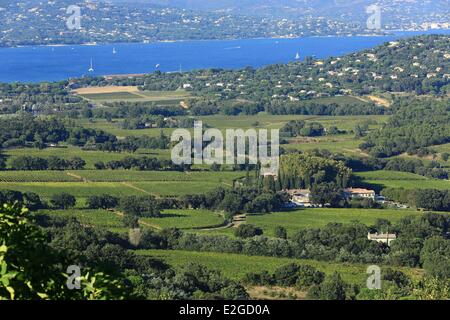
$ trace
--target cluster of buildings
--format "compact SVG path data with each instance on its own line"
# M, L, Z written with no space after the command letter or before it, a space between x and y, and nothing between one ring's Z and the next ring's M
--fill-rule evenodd
M316 205L311 203L311 193L309 189L296 189L292 190L288 190L288 192L292 197L291 205L299 207L309 208L320 207L320 205ZM354 199L370 199L375 201L379 199L378 198L375 191L362 188L345 188L344 191L344 197L349 200ZM391 242L397 239L396 234L390 233L368 233L367 239L371 241L375 241L379 243L384 243L390 247Z
M319 206L311 203L311 193L309 189L294 189L286 191L291 195L292 199L292 203L300 207L314 207ZM377 198L375 191L361 188L345 188L344 191L344 197L347 199L370 199L375 201Z

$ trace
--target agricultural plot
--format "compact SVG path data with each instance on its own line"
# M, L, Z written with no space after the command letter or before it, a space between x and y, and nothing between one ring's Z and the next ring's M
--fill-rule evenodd
M151 102L161 103L167 105L177 105L183 100L190 97L192 95L184 90L168 91L141 91L135 86L110 86L106 87L97 87L81 88L74 91L77 94L86 99L96 102L107 102L128 101Z
M121 119L116 119L112 122L108 122L102 119L96 119L92 121L80 120L76 122L81 126L91 129L96 129L105 131L118 137L123 138L129 136L141 136L158 137L162 131L165 135L170 136L173 130L176 130L172 128L162 128L134 129L135 130L122 129L121 123L124 121Z
M327 208L316 208L312 209L302 209L293 211L281 212L275 212L270 214L260 215L247 215L247 223L257 226L263 229L264 233L269 236L274 236L274 231L277 226L285 227L289 236L301 229L308 228L317 228L322 227L330 223L349 223L357 221L368 226L373 225L377 219L386 219L394 223L398 222L402 218L408 216L417 216L423 214L414 210L374 209L353 209L347 208L343 209Z
M110 101L114 100L123 101L133 100L143 98L140 96L132 93L126 92L117 92L113 93L104 93L90 94L86 94L80 95L86 99L96 101Z
M211 182L193 181L184 181L181 183L178 181L168 181L166 182L153 181L149 182L139 182L133 183L133 186L139 189L139 190L148 194L163 196L176 197L181 195L192 194L200 194L205 193L214 189L221 185L221 186L226 187L231 185L224 183Z
M244 177L246 173L240 172L190 172L160 171L144 171L122 170L80 170L76 171L68 171L71 173L89 181L96 182L138 182L155 181L164 182L177 181L190 182L194 181L207 182L213 182L220 183L222 182L230 184L236 179Z
M354 173L358 176L362 178L364 182L379 188L394 188L417 189L435 189L446 190L450 189L450 181L446 180L431 179L416 174L392 171L373 171L371 172L364 172Z
M82 210L70 209L68 210L43 210L39 211L39 214L50 215L48 216L64 217L69 218L73 217L85 225L90 225L106 229L112 232L124 233L128 232L128 229L124 227L121 217L112 212L104 210Z
M61 171L0 171L0 182L76 182L80 180L78 178L69 175L65 172Z
M433 146L432 149L433 149L440 153L444 153L445 152L450 153L450 143L448 143L446 144Z
M240 280L249 272L259 272L266 271L273 272L279 267L291 263L296 263L300 265L310 265L329 275L338 270L344 280L345 281L353 284L364 285L367 279L367 265L342 263L336 263L323 261L305 260L282 258L243 255L226 253L199 252L172 250L140 250L136 253L160 259L177 268L179 268L191 262L195 262L206 266L211 269L220 270L222 274L231 279ZM421 269L404 268L399 269L415 279L424 273Z
M0 172L0 189L6 189L24 192L34 192L48 200L52 195L66 192L75 196L79 202L77 206L82 207L86 198L92 195L108 194L119 197L135 195L140 196L150 195L159 196L172 196L176 197L187 194L201 194L219 187L232 187L233 180L243 177L246 173L238 172L192 172L188 173L176 172L146 171L118 170L79 170L77 171L8 171Z
M302 120L306 122L320 122L326 129L335 126L340 130L346 130L348 134L328 135L321 137L300 137L289 139L289 143L282 145L282 148L305 151L315 149L326 149L336 153L342 153L351 155L366 156L366 154L362 153L358 146L364 141L360 139L355 139L354 134L351 132L357 124L369 120L374 120L376 124L370 125L370 130L377 130L388 118L388 116L335 116L337 117L325 116L283 115L282 116L276 115L259 114L252 116L238 116L240 117L219 115L200 117L197 118L205 124L223 131L227 129L236 129L241 128L245 130L250 128L259 129L281 129L288 121L295 120Z
M141 221L158 227L162 229L167 228L190 229L206 228L220 225L224 223L224 218L218 213L206 210L164 210L161 218L142 218Z
M258 122L257 128L275 129L279 129L285 125L288 121L295 120L303 120L307 122L321 122L325 127L336 126L342 130L351 130L359 123L368 120L373 120L377 122L377 125L372 125L371 128L378 128L382 123L386 122L389 116L380 116L376 115L362 116L321 116L289 115L272 115L261 113L257 115L246 115L232 116L218 115L197 117L197 119L201 120L212 127L224 130L228 128L243 128L241 129L255 128L255 123Z
M22 156L33 156L37 157L48 158L51 156L57 156L66 159L74 157L81 157L86 163L86 169L95 169L94 164L100 161L105 162L116 160L121 160L127 156L136 157L144 156L158 158L170 158L170 150L166 150L152 149L153 150L140 149L135 153L128 153L124 152L120 153L96 151L87 151L77 147L70 146L66 148L48 148L44 149L30 148L14 149L6 150L3 152L7 158L7 165L9 166L14 158Z
M63 192L69 193L77 197L77 200L81 198L86 198L93 195L107 194L120 197L120 196L137 195L144 195L147 193L131 188L127 187L120 183L102 182L92 182L88 183L80 182L28 182L20 183L0 182L0 189L4 189L15 190L23 192L33 192L38 194L47 199L55 194L59 194Z
M337 135L335 136L330 136L310 138L302 138L291 140L289 144L282 145L283 148L292 150L296 150L307 151L316 149L323 150L328 150L334 153L340 153L350 155L365 156L359 148L359 146L363 140L355 139L353 135Z

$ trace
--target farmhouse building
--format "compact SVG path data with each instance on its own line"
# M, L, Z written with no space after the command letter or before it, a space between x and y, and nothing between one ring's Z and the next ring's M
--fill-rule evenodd
M292 199L292 202L298 206L307 207L312 207L313 205L311 204L310 197L310 190L306 189L295 189L291 190L286 191L291 195Z
M383 234L383 233L380 234L376 233L374 234L368 233L368 240L375 241L381 243L385 243L389 246L392 241L396 240L396 234L391 234L387 233Z
M374 200L376 195L375 191L361 188L348 188L344 190L345 197L348 199L357 198L368 198Z

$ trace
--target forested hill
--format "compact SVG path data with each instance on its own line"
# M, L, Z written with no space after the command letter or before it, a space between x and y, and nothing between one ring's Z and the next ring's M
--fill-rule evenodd
M366 11L366 7L376 4L382 8L383 20L396 25L411 23L419 24L428 21L449 21L445 17L449 9L448 0L380 0L376 1L370 0L344 0L340 1L332 0L213 0L112 0L115 2L133 1L168 5L183 8L188 8L196 10L236 13L236 12L248 15L268 16L272 17L277 16L297 18L309 15L338 18L345 19L350 17L354 20L360 18L367 19Z
M423 155L428 154L427 147L448 143L450 142L450 99L445 98L441 100L417 99L407 99L398 101L397 112L387 123L381 130L372 133L360 147L362 149L367 151L373 156L379 158L394 156L403 153Z
M297 37L317 35L336 35L362 33L374 34L375 30L365 30L365 24L356 26L349 19L345 20L324 19L314 16L308 16L301 19L285 19L281 17L257 17L235 13L194 11L189 8L179 8L155 5L147 2L126 1L113 3L107 1L67 0L42 1L34 0L20 1L0 0L0 46L67 44L77 44L93 42L104 43L129 42L139 42L171 40L239 39L243 38L276 37ZM67 28L66 23L72 14L67 12L68 8L74 5L80 7L81 19L79 28Z
M324 96L347 95L363 95L379 91L386 92L404 92L420 94L450 94L450 35L431 35L414 37L384 44L376 48L342 57L319 60L308 58L303 62L273 65L259 69L225 70L220 69L204 70L182 73L155 73L139 79L120 79L113 82L120 85L129 84L140 85L149 90L174 90L186 86L195 94L216 99L230 99L243 98L264 103L293 102ZM81 79L79 85L93 84L107 85L112 82L97 79Z
M389 0L378 1L382 9L382 25L380 30L368 29L366 22L370 15L365 8L373 4L370 0L340 1L324 0L319 3L315 0L293 1L230 1L138 0L97 0L56 0L50 1L28 0L0 0L0 46L67 44L78 44L92 42L104 43L173 40L226 39L318 36L331 35L381 34L394 30L425 30L431 28L448 28L448 0L434 0L432 5L427 1L410 0L393 4ZM81 24L79 29L68 29L66 23L72 14L66 10L73 5L80 6Z

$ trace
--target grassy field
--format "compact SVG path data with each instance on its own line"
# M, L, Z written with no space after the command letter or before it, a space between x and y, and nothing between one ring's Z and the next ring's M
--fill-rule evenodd
M359 123L368 120L375 120L379 125L372 125L371 128L377 128L382 123L386 122L389 116L379 116L375 115L363 116L316 116L294 115L271 115L263 113L256 115L246 115L234 116L218 115L197 117L197 119L202 121L215 128L224 130L228 128L239 128L246 129L254 127L256 121L259 123L257 128L275 129L279 129L285 125L288 121L295 120L303 120L307 122L321 122L325 127L336 126L340 129L347 130L351 130Z
M189 229L204 228L221 225L224 222L224 218L218 213L206 210L164 210L161 218L144 218L140 220L147 223L152 225L157 226L162 229L167 228Z
M371 172L360 172L355 174L363 179L363 181L379 188L384 188L388 187L393 188L418 189L433 189L450 190L450 181L446 180L431 179L418 175L410 173L391 171L373 171Z
M191 262L196 262L204 265L212 269L220 270L222 274L229 278L239 280L243 278L246 273L267 271L272 272L277 268L283 265L294 262L301 265L311 265L327 274L331 274L336 271L340 272L344 280L354 284L363 285L367 279L366 271L368 266L366 265L341 263L322 262L311 260L303 260L283 258L252 256L224 253L199 252L166 250L139 250L139 254L151 256L155 258L160 258L176 268L179 268ZM417 277L423 274L422 270L418 269L401 268L401 270L410 276Z
M190 97L190 93L184 90L168 91L140 91L136 86L111 86L109 87L98 87L82 88L75 90L75 93L88 100L101 103L108 102L128 101L135 102L154 102L169 105L178 105L181 101Z
M0 189L14 190L24 192L34 192L48 199L52 195L64 192L69 193L78 198L86 198L91 195L109 194L117 197L134 195L141 196L147 195L164 196L177 196L187 194L195 194L207 192L213 189L221 184L211 182L205 183L199 181L193 182L185 182L181 183L176 181L162 182L156 181L154 182L141 182L137 183L117 182L0 182Z
M57 156L66 159L73 157L80 157L86 161L86 169L94 169L94 164L100 161L105 162L116 160L120 160L128 156L135 157L142 157L144 156L156 158L162 158L166 159L170 158L170 150L166 150L152 149L153 150L140 149L135 153L119 153L96 151L87 151L77 147L70 146L66 148L52 148L40 149L34 148L12 149L6 150L3 152L7 158L7 164L9 165L14 158L21 156L33 156L45 158L52 156Z
M313 228L322 227L330 223L349 223L353 221L358 221L369 226L374 224L378 218L386 219L394 223L398 221L403 217L412 215L417 216L423 214L414 210L374 209L350 209L320 208L304 209L286 212L276 212L271 214L261 215L247 215L247 223L252 224L256 226L261 227L266 235L273 236L275 227L282 226L287 229L289 235L291 235L300 229L307 228Z
M78 198L86 198L91 195L107 194L115 196L142 195L146 193L129 187L121 183L107 182L92 182L88 183L80 182L25 182L21 183L17 182L0 182L0 189L4 189L15 190L23 192L34 192L48 199L52 195L64 192L69 193Z
M364 155L359 148L359 145L364 141L359 139L355 139L353 134L348 134L344 135L340 135L309 138L303 138L291 140L289 144L281 146L286 149L306 151L316 149L324 150L328 150L334 153L342 153L347 155L351 155L364 156Z
M192 182L198 181L205 182L226 183L231 184L234 180L245 176L245 172L212 172L208 171L202 172L198 171L192 172L160 171L145 171L123 170L71 170L67 172L92 182L154 182L152 181L167 182L175 181ZM2 176L0 172L0 181Z
M225 219L217 213L206 210L163 210L161 218L143 218L139 220L144 223L141 226L145 228L149 225L153 226L158 229L170 228L187 229L205 228L222 224ZM41 210L37 213L52 216L56 216L69 218L73 217L80 221L82 224L94 226L107 229L113 232L125 233L128 232L128 228L124 227L121 217L115 213L110 211L105 210L77 209L65 210Z
M292 236L296 231L306 228L319 228L331 223L349 223L355 221L362 223L368 226L373 225L379 218L386 219L394 223L407 216L418 216L424 214L415 210L379 209L323 208L308 208L261 215L247 215L247 223L257 226L263 229L265 235L270 236L274 236L275 227L281 226L287 229L288 236ZM198 231L199 232L209 234L221 234L234 236L234 228Z
M196 181L184 181L181 183L178 181L169 181L165 182L154 181L150 182L137 182L132 184L141 190L146 193L151 194L163 196L177 196L189 194L199 194L204 193L210 191L214 189L220 185L224 187L230 186L229 184L225 183L208 182Z
M289 144L281 146L282 148L300 150L323 149L327 149L333 152L354 155L364 155L358 147L364 140L356 139L351 131L359 123L369 120L374 120L376 123L370 126L370 130L376 130L387 120L389 116L338 116L334 117L328 116L280 115L270 115L263 113L257 115L245 116L247 115L233 116L218 115L195 117L203 122L205 128L207 126L221 130L224 134L226 129L281 129L289 120L303 120L307 122L320 122L326 129L334 125L341 130L347 130L347 134L334 135L310 138L298 138L290 139ZM87 128L100 129L120 137L145 135L150 136L158 136L162 130L166 136L170 136L175 129L171 128L160 129L156 128L133 130L121 129L121 119L116 119L112 122L107 122L106 120L96 119L92 121L82 120L78 121L79 125Z
M74 177L69 175L63 171L0 171L0 182L79 182L80 180Z
M71 171L0 171L0 189L6 189L24 192L35 192L48 200L54 194L66 192L75 196L79 201L78 207L82 207L86 198L91 195L109 194L120 197L133 195L178 196L186 194L193 194L204 193L220 186L231 187L234 179L246 176L241 172L192 172L188 173L176 172L146 171L119 170L115 171L109 170L76 170Z
M125 228L122 221L122 218L112 212L104 210L84 210L71 209L67 210L42 210L38 213L41 214L52 216L66 217L67 218L74 217L78 220L85 225L90 225L110 230L111 232L126 233L128 232L128 228Z
M360 139L355 139L354 134L350 132L357 124L367 120L373 120L377 123L370 126L370 130L376 130L387 120L389 116L315 116L293 115L282 116L276 115L261 114L250 116L241 115L240 117L219 115L198 117L205 124L223 131L227 129L238 129L236 128L248 129L252 128L259 129L281 129L289 120L303 120L307 122L320 122L326 129L335 126L341 130L346 130L348 134L333 135L320 137L308 138L298 137L300 138L289 139L289 144L282 145L283 148L296 150L327 149L336 153L363 155L358 146L364 141ZM258 125L255 125L257 121Z
M96 94L117 93L129 93L138 92L139 90L137 86L102 86L100 87L90 87L80 88L73 90L73 93L82 95L87 94Z
M126 92L117 92L115 93L104 93L90 94L86 94L80 95L83 97L89 100L98 101L112 101L116 100L121 101L126 101L130 100L141 99L141 96L132 93Z
M160 135L162 131L165 135L170 136L175 129L171 128L165 128L163 129L159 128L137 129L134 130L122 129L121 123L124 121L116 118L113 122L108 122L102 119L97 119L90 121L85 119L81 119L76 122L81 126L86 128L103 130L120 138L123 138L129 136L143 136L156 137Z

